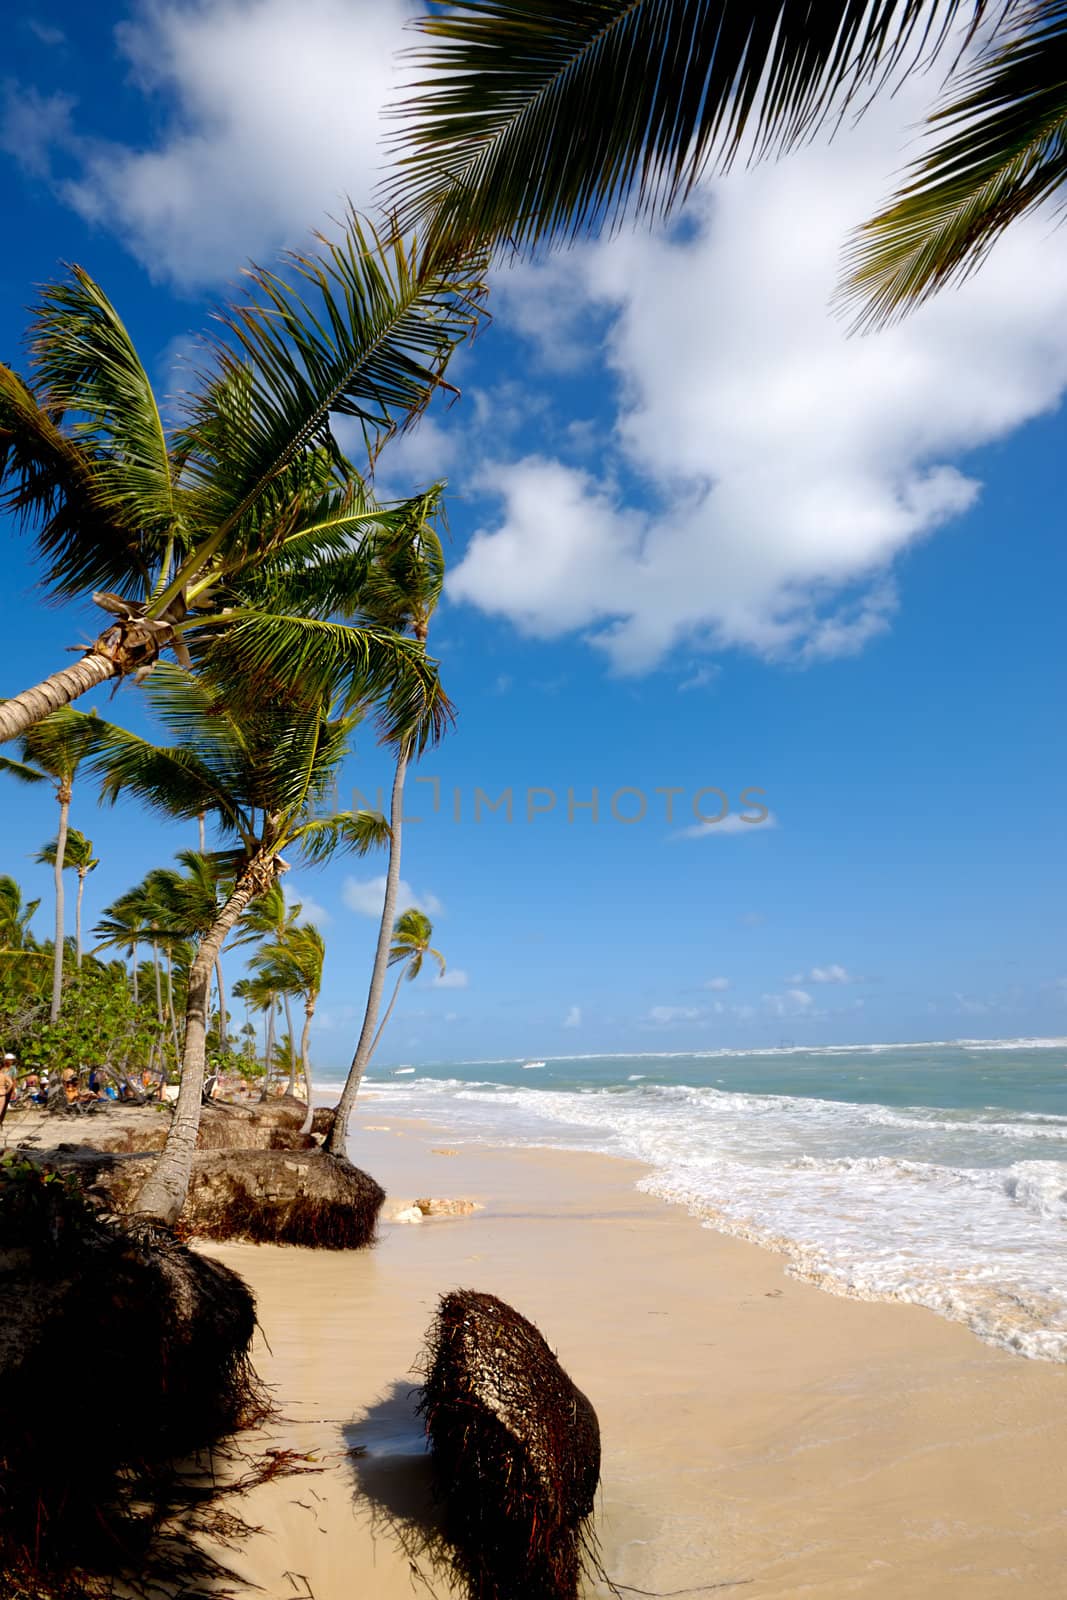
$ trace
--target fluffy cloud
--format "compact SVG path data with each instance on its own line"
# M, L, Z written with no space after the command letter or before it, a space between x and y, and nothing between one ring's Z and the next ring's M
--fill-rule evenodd
M568 1010L563 1020L562 1026L566 1028L576 1028L582 1025L582 1011L580 1006L576 1005L572 1005Z
M469 986L469 975L465 970L456 968L446 970L443 974L436 975L433 980L433 986L437 988L454 990L465 989Z
M730 987L730 981L727 977L717 976L706 981L703 987L712 991L727 991Z
M807 973L794 974L788 981L794 984L801 984L807 982L817 984L848 984L863 981L858 977L848 972L846 968L838 964L831 964L824 967L814 967Z
M384 874L364 880L347 877L343 886L342 897L346 906L361 915L380 918L384 902L386 879ZM430 915L439 915L443 909L441 902L432 893L418 895L406 881L401 880L398 889L397 905L405 909L409 907L421 910Z
M813 1009L813 998L807 991L797 988L792 988L783 993L773 994L764 994L763 1001L768 1010L774 1015L780 1017L797 1017L818 1015Z
M287 878L284 884L284 894L286 903L290 908L298 903L301 909L301 920L312 923L321 928L327 925L331 920L330 913L312 896L300 889L295 882Z
M704 838L722 836L752 836L778 827L777 820L773 813L769 813L760 821L746 821L742 813L730 812L719 821L698 823L677 831L671 837L678 839Z
M590 470L542 454L495 462L483 477L501 510L480 529L450 581L451 596L508 617L529 634L546 638L582 628L621 671L643 671L680 643L810 660L852 653L889 626L897 603L892 566L901 553L973 504L981 486L957 465L966 452L1002 436L1055 405L1067 381L1067 238L1039 216L1012 228L976 277L888 331L859 339L828 311L846 234L882 197L932 85L922 78L833 143L706 186L693 198L683 227L654 235L638 230L516 272L510 303L527 290L522 321L554 361L570 327L606 311L613 315L605 352L619 391L614 455Z
M703 1014L702 1009L682 1006L658 1005L651 1008L647 1018L648 1022L657 1025L669 1025L675 1022L698 1020Z
M268 257L281 244L301 241L328 214L337 215L347 194L366 206L382 172L383 105L396 82L395 50L405 43L401 24L414 8L404 0L379 0L373 5L354 5L345 0L204 0L192 4L161 0L117 30L118 43L145 95L173 106L160 141L148 148L81 142L82 174L65 188L66 197L84 217L115 230L154 276L171 278L182 287L231 277L247 256Z

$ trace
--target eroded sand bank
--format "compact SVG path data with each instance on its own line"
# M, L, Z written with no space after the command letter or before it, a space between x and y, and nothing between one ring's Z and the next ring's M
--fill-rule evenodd
M635 1191L639 1167L586 1154L468 1148L446 1156L447 1131L384 1117L370 1102L357 1121L352 1153L398 1200L427 1194L477 1198L485 1207L470 1217L385 1225L372 1252L342 1255L250 1246L210 1247L245 1276L258 1296L265 1339L256 1358L287 1420L271 1428L270 1444L314 1453L326 1470L318 1475L277 1481L251 1496L244 1512L266 1530L244 1547L235 1565L273 1600L395 1600L421 1591L413 1562L442 1597L451 1591L423 1548L431 1510L426 1459L411 1397L414 1363L440 1293L458 1285L495 1292L536 1321L600 1414L605 1468L598 1523L605 1568L618 1585L684 1597L734 1582L753 1600L787 1597L1060 1597L1067 1568L1067 1368L1007 1355L920 1308L844 1301L786 1277L782 1258L703 1228L679 1210Z

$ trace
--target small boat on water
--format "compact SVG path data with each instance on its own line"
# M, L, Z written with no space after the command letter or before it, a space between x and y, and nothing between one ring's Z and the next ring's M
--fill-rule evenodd
M407 1066L394 1069L393 1076L400 1075L413 1074L415 1071L414 1067Z
M547 1064L543 1061L532 1061L523 1064L521 1070L534 1070L544 1068Z

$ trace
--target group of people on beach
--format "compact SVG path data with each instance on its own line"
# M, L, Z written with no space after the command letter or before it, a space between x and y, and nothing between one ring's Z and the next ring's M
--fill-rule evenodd
M160 1074L147 1070L141 1073L116 1073L112 1069L65 1066L57 1075L46 1069L21 1071L16 1056L11 1052L5 1052L0 1060L0 1127L4 1124L9 1108L20 1100L43 1109L55 1103L55 1096L61 1096L65 1106L73 1110L87 1110L110 1103L142 1103L163 1097L164 1083Z

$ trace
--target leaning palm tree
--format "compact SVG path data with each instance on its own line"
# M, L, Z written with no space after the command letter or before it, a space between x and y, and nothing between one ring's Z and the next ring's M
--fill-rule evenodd
M474 328L481 289L470 272L441 265L405 242L384 243L352 213L340 237L313 253L287 256L280 273L251 268L249 296L221 313L222 338L210 348L176 427L170 429L128 332L103 290L80 268L44 290L30 320L28 374L0 365L0 506L33 534L47 592L58 601L93 599L111 616L110 626L86 647L83 659L0 705L0 741L14 737L55 709L110 679L144 672L167 647L185 664L196 641L206 650L219 630L229 629L254 663L274 647L270 623L249 601L235 614L227 588L237 578L268 568L299 549L301 565L344 552L389 512L375 506L333 434L336 417L359 423L371 458L392 433L412 423L440 387L451 350ZM276 678L294 661L292 650L275 661ZM321 628L304 648L321 651Z
M185 1204L199 1126L206 1057L206 1038L212 973L216 954L252 901L270 889L289 863L283 851L314 865L342 849L364 852L383 841L384 823L376 813L346 811L325 816L317 814L362 713L359 709L335 716L320 694L243 701L241 681L193 674L168 663L157 668L145 686L151 703L176 742L160 747L130 732L107 724L94 763L103 780L104 799L130 793L164 816L192 820L201 810L210 815L227 849L213 858L234 885L210 929L201 938L189 973L180 1089L166 1146L137 1203L138 1212L174 1224ZM395 704L385 708L385 732L394 739L409 739L419 730L392 720ZM397 691L409 708L414 704L428 736L433 726L435 710Z
M397 633L409 631L417 648L425 651L430 621L441 596L445 572L442 545L433 520L441 514L442 485L436 485L411 504L407 525L376 536L375 561L359 593L363 613ZM336 1156L345 1154L348 1124L374 1044L388 966L400 879L404 791L406 775L413 751L412 740L398 741L390 805L388 860L381 915L364 1016L356 1047L326 1146Z
M82 905L86 878L99 864L99 860L93 856L93 842L75 828L68 828L63 857L63 868L76 871L78 882L75 915L75 936L76 964L80 968L82 964ZM59 838L49 842L36 858L38 863L55 866L59 853Z
M264 945L254 958L253 965L259 980L274 992L301 997L304 1003L304 1019L300 1045L300 1056L306 1096L306 1111L303 1131L309 1131L313 1120L312 1088L310 1068L310 1030L322 983L326 941L315 924L308 924L289 928L281 939Z
M767 0L574 0L564 7L541 0L456 0L416 16L412 25L435 42L413 53L420 69L412 97L400 104L399 169L387 196L405 225L430 225L434 244L456 255L482 244L520 250L617 226L629 217L666 218L683 202L704 173L725 170L741 155L753 160L778 155L862 111L880 89L891 89L916 69L947 58L951 69L942 99L926 126L934 146L915 164L896 199L853 242L845 291L867 322L882 321L973 270L1005 227L1061 189L1067 179L1067 8L1058 0Z
M440 977L446 972L446 961L441 952L432 946L433 926L428 916L419 909L409 908L398 917L395 924L389 958L389 966L401 965L391 999L376 1033L368 1059L373 1056L397 1001L402 983L405 979L412 982L420 975L426 957L436 962Z
M75 777L79 767L91 750L95 736L96 718L69 707L63 707L24 731L21 742L21 761L0 757L0 770L25 783L53 782L59 809L59 828L52 860L55 886L55 933L50 1023L56 1023L61 1009L65 942L65 915L63 873L69 826L69 814Z

